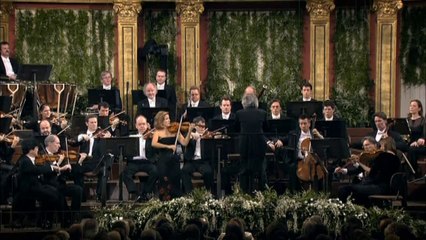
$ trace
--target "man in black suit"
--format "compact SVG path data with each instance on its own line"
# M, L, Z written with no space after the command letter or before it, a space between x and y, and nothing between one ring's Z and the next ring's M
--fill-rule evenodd
M140 109L143 108L161 108L168 107L168 103L167 100L161 97L156 96L157 94L157 88L155 84L153 83L147 83L144 88L144 94L148 97L138 102L138 115L141 115L142 113Z
M156 165L154 164L155 160L155 156L154 151L151 145L151 139L144 136L148 130L148 124L147 120L143 115L139 115L136 119L135 127L138 131L138 135L132 135L129 137L135 137L139 138L139 156L129 156L127 163L127 165L122 174L123 180L126 186L129 193L137 196L136 201L145 201L149 199L149 195L153 193L154 189L154 185L158 178L158 171ZM140 171L144 171L149 175L143 185L142 180L141 178L141 190L138 192L137 187L133 180L133 176Z
M254 189L260 190L264 189L267 180L266 177L266 167L265 160L266 144L267 140L263 133L264 126L267 124L267 113L263 110L258 108L259 105L257 97L253 94L248 94L243 96L242 101L243 109L238 111L236 114L236 121L240 126L240 140L239 149L241 161L241 169L240 184L243 191L250 194ZM254 179L257 175L259 179L259 185L256 189L253 184Z
M204 117L196 117L193 121L196 127L196 132L191 133L191 139L187 146L185 150L184 159L185 163L182 169L182 181L184 189L184 193L189 193L193 190L192 183L192 174L197 171L201 173L203 177L204 185L207 190L211 190L213 182L213 171L209 160L206 156L202 156L201 143L201 139L206 130L206 123Z
M323 118L319 120L328 121L332 121L341 120L341 119L335 116L335 112L336 108L335 104L330 100L327 100L323 102L323 112L324 118Z
M1 51L0 72L0 78L5 79L12 80L16 80L19 68L19 65L16 59L12 58L10 58L10 52L9 43L5 41L1 41L3 42L0 42Z
M80 145L80 157L77 163L72 170L75 184L80 185L84 190L84 173L94 171L98 164L100 160L104 157L109 158L105 160L105 164L110 165L112 159L108 154L104 155L102 151L100 138L110 138L111 134L108 130L103 133L98 133L98 123L96 115L88 115L86 118L87 131L82 133L77 136L77 141ZM100 172L98 176L97 193L99 199L100 197L101 191L102 174ZM83 201L85 201L85 197L83 193Z
M192 86L191 88L190 86L190 101L185 105L188 107L193 107L191 108L197 107L201 107L199 108L205 107L209 107L209 104L201 99L200 92L200 88L196 86Z
M98 124L102 129L107 128L110 124L111 126L112 127L108 129L112 136L118 137L121 136L125 136L129 135L129 129L127 124L130 120L128 115L124 113L121 114L116 117L111 116L110 113L110 107L108 103L106 102L102 102L98 104L99 116L98 120Z
M220 120L234 120L236 115L235 114L231 112L232 108L232 104L231 99L229 96L224 96L223 98L222 96L220 108L221 110L221 114L216 115L213 119Z
M163 69L158 69L156 75L156 86L158 91L165 91L165 94L162 96L165 97L167 101L167 106L169 107L170 111L170 116L171 120L175 120L176 114L176 105L177 101L176 92L174 87L166 83L167 78L167 74L165 70Z
M282 112L281 104L279 99L274 99L271 104L270 108L271 114L268 118L269 119L283 119L285 118Z
M316 100L312 98L312 88L313 88L309 81L305 80L302 84L301 88L302 100L303 101L316 101Z
M111 103L113 109L110 109L114 112L120 112L122 109L122 102L119 89L115 87L112 86L112 73L109 71L103 71L101 74L101 78L102 86L98 88L105 90L109 90L117 92L115 94L116 98L114 104Z
M23 140L22 147L23 154L19 160L19 173L18 194L14 202L15 207L19 210L29 210L28 208L34 205L34 200L40 201L43 214L46 214L47 221L43 221L45 228L50 228L54 210L61 210L63 206L60 200L60 194L56 188L43 182L40 176L44 174L50 174L54 172L58 173L59 172L68 170L69 166L60 167L58 166L53 166L47 163L40 165L36 165L35 159L38 154L38 143L34 139L29 140Z
M378 143L379 142L384 138L390 137L393 138L396 144L396 148L401 151L405 152L408 151L409 147L408 146L404 141L399 133L388 129L387 122L387 115L383 112L378 112L373 115L374 119L375 125L377 129L369 134L367 135L374 137Z

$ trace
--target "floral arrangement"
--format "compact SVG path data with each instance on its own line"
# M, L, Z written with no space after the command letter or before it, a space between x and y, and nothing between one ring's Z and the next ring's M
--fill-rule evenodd
M386 216L411 226L417 235L424 233L426 229L426 221L414 219L400 209L381 209L376 207L368 208L354 204L350 201L343 203L339 199L330 198L324 193L305 192L297 194L286 194L279 197L273 189L267 189L262 192L256 192L253 196L242 193L237 186L233 194L222 199L214 199L211 193L203 189L195 189L190 195L164 202L154 199L146 203L139 205L130 204L116 205L106 208L93 208L100 225L108 230L114 221L122 219L133 219L138 227L142 229L152 227L159 217L166 218L173 222L178 229L183 229L189 220L202 217L208 220L210 231L223 230L230 219L236 217L245 220L246 228L255 233L263 232L270 223L277 219L286 220L289 231L299 234L304 220L314 215L320 216L331 234L338 235L341 228L348 218L354 216L364 224L365 229L373 230L377 228L380 216Z

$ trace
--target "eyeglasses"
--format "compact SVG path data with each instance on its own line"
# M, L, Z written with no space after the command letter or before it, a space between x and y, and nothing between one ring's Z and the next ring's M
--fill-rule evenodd
M203 128L207 127L205 126L207 125L203 125L199 124L195 126L197 126Z

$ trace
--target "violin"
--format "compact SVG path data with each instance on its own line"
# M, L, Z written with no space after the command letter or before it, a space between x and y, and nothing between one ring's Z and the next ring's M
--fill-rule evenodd
M178 132L179 127L179 123L177 122L172 122L167 128L167 129L169 132L174 134ZM183 132L187 132L189 130L190 126L190 122L182 122L180 129Z
M120 115L124 113L126 111L122 111L116 114L112 114L109 118L109 124L112 125L119 125L117 124L127 125L127 121L121 120L117 117Z
M70 151L61 151L61 154L63 154L67 157L64 158L68 159L69 162L76 162L74 163L78 162L79 158L79 153L77 151L73 150L68 150Z
M45 154L43 155L37 155L35 159L35 164L38 165L45 165L43 164L47 163L51 164L49 163L57 162L60 158L60 156L58 155L49 155Z
M143 135L143 137L145 140L148 139L152 139L154 132L156 129L154 128L152 129L148 128Z
M9 144L12 144L15 139L16 138L18 137L12 134L8 135L10 134L4 135L6 134L0 134L0 142L5 142Z

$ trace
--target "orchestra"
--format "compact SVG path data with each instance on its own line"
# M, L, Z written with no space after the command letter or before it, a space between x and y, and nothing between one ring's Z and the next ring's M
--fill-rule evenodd
M335 180L344 175L357 176L352 184L339 190L339 197L345 201L350 194L359 202L365 204L368 194L385 192L390 176L400 168L396 162L389 171L382 171L385 164L383 159L395 159L396 149L406 153L418 176L417 159L425 155L426 124L421 101L413 99L410 103L410 113L406 121L411 131L410 142L405 142L401 135L388 126L386 113L378 112L372 116L376 130L359 143L351 143L350 147L363 147L362 154L331 166L311 146L310 139L325 139L315 127L316 115L304 112L292 120L298 121L298 127L286 132L276 132L272 137L268 124L270 120L277 121L287 119L285 104L275 98L268 109L261 109L255 87L249 85L245 90L241 102L243 109L232 109L233 103L229 96L222 97L214 116L210 119L199 115L190 122L182 122L187 116L186 108L205 108L210 106L202 98L199 86L192 86L189 91L189 99L181 106L176 106L176 90L166 83L166 71L161 69L156 72L156 83L146 83L144 87L145 98L137 103L138 109L133 126L128 126L130 119L119 98L110 103L101 98L95 105L87 107L97 109L96 114L88 114L81 126L70 125L69 110L62 113L49 102L40 103L38 119L23 124L24 128L33 130L35 136L44 136L45 149L27 139L20 158L15 164L10 161L21 140L14 132L11 121L0 131L0 150L2 178L2 191L1 200L4 204L10 196L10 178L13 168L23 176L20 182L15 205L19 208L28 200L19 195L28 190L50 210L67 208L65 196L72 196L71 210L78 211L82 202L86 201L85 173L92 172L98 177L97 196L101 193L99 165L107 165L109 169L119 157L106 152L103 139L121 137L138 138L138 155L125 156L124 170L120 174L129 194L129 198L138 202L143 202L157 196L162 200L169 200L191 192L193 188L192 178L195 171L201 173L204 187L214 193L214 185L218 178L217 155L214 147L205 146L207 137L221 139L232 138L232 144L220 155L222 184L220 188L229 194L232 182L239 182L242 190L247 193L264 189L268 184L267 165L265 159L266 152L274 152L274 158L284 162L288 177L287 189L293 192L308 188L321 191L321 179ZM336 117L336 103L327 99L323 104L321 121L345 121L344 116ZM302 84L300 101L318 102L312 97L312 85L307 81ZM118 91L112 84L112 74L108 70L101 73L102 86L98 89ZM16 81L14 60L9 59L1 74ZM77 134L67 134L71 139L61 140L56 134L78 127L82 131ZM153 112L154 116L143 116L142 108L168 108L169 111ZM212 129L215 135L207 134L213 119L221 122L220 130ZM2 64L8 56L8 44L1 44ZM135 174L142 171L147 173L147 177L140 177L140 189L134 181ZM61 154L60 147L73 142L74 152L68 150ZM177 108L183 111L180 123L174 121ZM2 110L1 119L11 118L9 109ZM226 159L229 154L238 154L238 163ZM391 145L390 149L380 150L380 142L385 146ZM154 119L153 128L149 125L150 119ZM32 186L29 181L35 181L38 185ZM62 179L66 176L75 183ZM387 142L381 141L390 138Z

